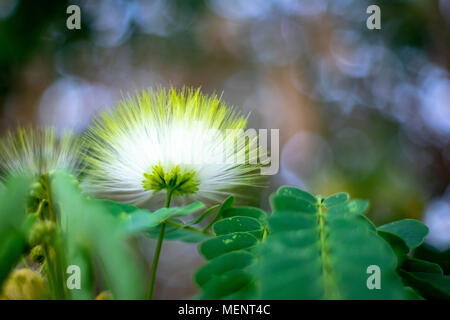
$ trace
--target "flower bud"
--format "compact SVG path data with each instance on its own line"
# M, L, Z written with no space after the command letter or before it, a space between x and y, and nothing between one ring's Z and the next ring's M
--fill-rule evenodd
M103 291L94 299L97 300L113 300L113 297L110 291Z
M43 263L45 258L44 251L43 247L40 245L36 245L38 246L33 247L30 253L30 257L33 262L41 264Z
M44 279L38 272L28 269L19 269L13 271L9 276L5 282L3 286L2 291L0 294L0 299L5 300L42 300L50 298L49 290Z
M48 221L40 221L35 223L31 230L29 234L28 241L31 246L34 246L39 244L48 243L52 242L56 234L57 229L55 223L47 220Z

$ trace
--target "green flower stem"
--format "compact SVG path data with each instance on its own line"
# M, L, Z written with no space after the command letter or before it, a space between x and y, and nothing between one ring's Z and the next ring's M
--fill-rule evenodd
M265 240L268 234L268 230L269 229L265 228L264 229L262 240Z
M58 241L60 240L59 236L57 240L56 238L53 244L53 247L55 251L55 272L56 284L58 289L57 293L58 299L65 299L66 297L66 293L65 288L66 290L65 279L65 271L63 267L63 265L64 265L62 261L63 257L62 251Z
M22 256L22 262L27 269L31 269L30 266L27 261L26 257Z
M36 217L39 219L44 220L43 214L43 210L45 202L45 200L41 200L39 203L36 213Z
M58 239L53 239L52 243L48 243L44 244L45 260L46 258L48 277L51 289L54 297L59 300L65 298L65 293L64 272L61 260L62 257L60 248L58 245ZM50 176L46 174L42 176L42 182L46 195L48 214L48 219L58 224L58 220L54 204L51 188ZM44 216L42 213L42 209L43 201L40 202L38 209L37 216L43 220L44 220ZM51 256L51 249L53 249L55 254L54 260Z
M154 290L157 269L163 241L164 239L164 235L166 223L164 221L161 225L160 233L159 234L153 260L150 278L150 282L147 294L147 299L150 300L152 299ZM173 189L168 189L167 191L167 195L165 204L165 208L169 208L173 192Z
M51 244L45 243L44 245L43 243L45 261L47 266L46 271L50 289L52 293L52 297L58 300L62 300L65 299L64 274L61 265L58 252L55 244ZM52 259L51 251L52 247L55 252L55 257L56 258Z
M167 194L165 205L165 208L169 208L170 206L170 204L172 196L174 190L170 189L168 189Z
M57 218L54 205L53 198L51 190L51 185L50 178L48 174L44 174L46 175L43 175L43 181L44 189L46 190L46 194L47 198L49 215L49 219L54 222L57 222Z
M43 244L44 255L45 259L46 266L45 270L46 272L50 290L52 294L52 297L59 299L58 296L58 292L55 279L55 274L54 270L53 265L50 258L50 252L48 244Z

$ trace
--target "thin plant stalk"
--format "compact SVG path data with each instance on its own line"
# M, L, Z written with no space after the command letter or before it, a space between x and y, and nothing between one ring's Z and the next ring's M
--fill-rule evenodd
M65 299L64 272L61 259L61 255L60 249L58 245L58 239L53 239L52 243L44 244L44 248L46 253L46 261L47 265L49 282L52 282L53 292L53 296L57 299ZM53 222L57 224L59 223L54 204L53 199L51 188L51 183L49 175L43 175L43 182L44 188L46 192L46 198L48 213L48 219ZM38 209L39 215L43 218L40 211L42 210L41 205L42 201ZM54 252L54 260L51 254L51 248Z
M163 241L164 239L164 235L166 224L164 221L161 225L161 228L159 234L155 251L153 258L153 260L150 278L150 282L147 294L147 299L152 301L154 289L157 269ZM165 205L165 208L169 208L172 196L173 190L168 189L167 194Z

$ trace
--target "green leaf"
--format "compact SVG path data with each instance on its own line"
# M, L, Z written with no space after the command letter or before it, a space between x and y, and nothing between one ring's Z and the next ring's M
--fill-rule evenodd
M409 248L404 240L394 234L386 232L380 231L376 232L387 242L389 243L389 244L396 254L398 258L399 262L400 265L405 258L409 251Z
M198 285L202 286L212 279L218 277L222 274L232 270L238 269L242 269L248 266L253 262L254 256L246 251L234 251L225 254L210 261L210 263L205 265L198 270L195 275L195 280Z
M244 206L242 207L229 208L223 211L223 218L226 218L238 216L242 216L254 218L262 222L263 223L265 223L267 218L267 213L259 208Z
M11 178L5 182L5 186L1 189L0 196L0 285L0 289L3 282L17 263L27 246L27 242L26 235L34 222L34 216L26 216L26 204L29 193L30 179L25 176L17 176Z
M257 241L256 237L246 232L235 232L237 233L223 235L212 239L207 240L201 243L199 249L200 253L208 260L212 259L226 253L237 250L250 248L256 245Z
M214 224L213 229L216 235L218 236L235 233L236 232L247 232L253 235L257 238L261 238L263 236L264 228L262 224L258 220L254 218L241 216L236 216L224 219Z
M401 268L404 270L410 272L416 272L435 273L443 275L443 271L442 269L438 264L431 262L419 259L413 258L408 258L402 263Z
M425 300L417 291L410 287L405 287L406 293L407 291L407 299L410 300Z
M278 189L276 194L282 196L294 197L295 198L301 199L312 204L312 205L316 205L317 203L317 199L311 194L305 191L299 189L295 187L285 186L283 186Z
M202 202L198 201L197 201L185 206L181 207L177 207L163 208L156 211L155 213L159 211L167 211L170 216L170 217L179 216L184 216L192 214L204 208L205 206Z
M367 210L368 202L359 200L348 200L344 194L334 195L322 201L316 201L317 205L313 206L314 201L308 201L294 195L303 194L289 187L290 196L279 192L272 197L273 214L268 218L269 233L261 245L254 250L257 260L252 267L255 282L260 291L256 298L261 299L403 299L409 297L396 271L397 259L389 245L377 234L373 224L361 215ZM367 268L375 264L382 270L380 275L382 285L380 290L370 290L367 286L368 273ZM312 204L313 210L307 204Z
M140 209L135 206L110 200L104 199L91 199L91 201L99 204L103 207L107 209L111 214L118 216L135 212L140 211Z
M188 243L197 243L211 238L211 236L207 234L198 232L195 232L188 229L181 228L177 228L173 226L167 224L164 237L165 240L180 241ZM159 231L159 227L154 229ZM155 236L151 238L157 238L157 234Z
M357 216L365 214L369 207L369 202L364 200L354 199L356 200L351 200L347 202L335 203L329 208L324 201L324 205L328 211L328 215L330 219L336 218Z
M415 272L408 272L401 269L399 272L405 282L421 294L424 298L429 299L443 299L450 300L450 276L437 273Z
M313 228L317 227L317 216L309 214L304 214L299 212L298 214L294 215L291 214L291 211L280 211L275 215L271 216L269 220L269 229L272 234L276 233L294 231L301 229Z
M205 232L200 229L191 228L190 224L185 224L181 221L173 219L165 221L167 222L164 235L164 240L171 241L180 241L188 243L197 243L211 238L213 236L210 234ZM147 233L148 236L153 239L157 239L159 235L160 231L160 226L158 226L148 230Z
M312 204L309 202L300 198L292 197L291 196L275 194L271 196L270 200L273 210L281 211L285 210L287 211L292 210L296 210L299 212L309 214L315 214L317 205Z
M217 205L212 206L204 211L198 218L193 220L193 221L188 224L193 225L199 224L202 221L208 216L214 212L220 205L221 204L217 204Z
M424 239L428 232L428 228L424 224L419 221L411 219L404 219L380 226L381 227L376 228L381 231L390 233L395 235L403 239L410 250L416 248L421 245Z
M245 296L244 294L239 294L241 290L246 290L250 283L251 283L252 277L249 273L243 270L239 269L233 269L233 270L223 273L218 276L213 278L205 284L202 288L202 292L199 298L211 300L216 299L234 299ZM234 297L230 297L230 295L234 295Z
M395 234L377 230L373 224L363 214L368 210L368 202L361 200L349 200L348 194L342 193L336 194L324 199L317 199L308 193L292 187L283 187L270 197L273 213L269 216L255 208L229 208L222 213L223 220L216 222L213 227L218 236L200 243L199 251L209 262L196 272L195 280L202 290L198 298L205 299L420 299L414 288L406 288L397 272L398 258L389 244L393 242L399 253L404 258L409 250L404 240ZM372 273L370 266L379 266L381 289L369 289L367 282ZM249 233L258 228L262 228L265 232L260 242Z
M417 277L427 281L435 286L447 294L447 295L450 299L450 275L443 275L435 273L416 272L412 273Z
M181 216L185 216L193 213L203 208L204 208L204 204L200 202L194 202L186 206L180 207L162 208L152 213L152 212L145 210L139 210L129 215L124 218L124 229L129 233L133 233L137 232L148 231L164 222L169 219L174 217Z
M344 192L340 193L337 193L324 199L324 205L328 208L329 208L335 205L342 204L348 201L349 199L349 194Z
M133 228L136 230L147 231L148 236L151 238L158 238L160 229L159 224L163 221L168 221L168 225L166 227L164 235L165 240L181 241L191 243L200 242L209 239L212 235L207 231L209 227L201 229L196 228L192 225L199 223L208 216L212 214L220 205L216 205L209 208L202 213L200 217L191 222L185 223L181 221L173 221L172 217L179 215L177 212L168 211L171 215L162 217L153 216L157 220L153 220L149 216L143 215L141 217L137 216L140 220L139 222L135 219ZM234 197L228 197L222 205L216 217L218 221L222 215L232 204L234 200ZM188 208L188 210L184 209L185 210L183 215L190 214L204 207L204 204L201 208L198 201L195 207L193 204L183 208Z
M204 229L204 230L208 230L214 223L221 219L224 212L233 205L235 198L234 196L229 196L223 203L220 208L216 216Z
M63 229L63 235L65 239L67 256L65 260L68 265L74 264L80 266L84 281L81 290L71 290L72 297L76 299L85 299L92 296L93 277L92 266L95 260L99 265L106 284L116 299L139 299L143 297L144 289L142 283L142 275L131 252L127 246L125 236L122 231L120 218L110 212L110 207L98 202L85 198L81 193L77 182L73 177L61 172L55 172L52 177L52 188L55 201L60 208L61 218L61 225Z

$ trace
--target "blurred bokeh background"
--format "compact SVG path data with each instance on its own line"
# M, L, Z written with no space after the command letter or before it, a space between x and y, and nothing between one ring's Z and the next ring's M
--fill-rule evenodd
M251 113L249 128L280 128L281 173L271 178L267 194L283 184L297 185L316 194L328 195L335 192L348 191L352 196L371 200L370 216L377 225L406 217L423 220L431 230L426 242L416 253L440 261L449 273L450 216L450 0L132 0L64 1L0 0L0 129L2 134L18 125L51 125L60 130L69 129L82 133L99 110L112 107L124 94L156 86L201 86L205 93L223 93L223 99ZM194 245L168 243L164 245L157 287L158 298L187 298L196 292L190 278L192 271L202 263ZM66 9L72 3L81 7L81 30L68 30ZM368 30L366 7L376 3L381 9L381 30ZM153 243L143 242L139 245L144 256L152 257ZM266 208L269 204L263 195L261 205Z

